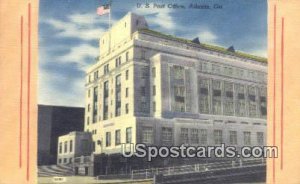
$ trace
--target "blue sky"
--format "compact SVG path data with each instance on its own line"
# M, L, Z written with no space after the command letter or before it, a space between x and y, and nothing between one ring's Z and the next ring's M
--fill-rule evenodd
M108 16L96 16L96 8L107 1L99 0L41 0L39 14L39 97L38 101L40 104L74 106L84 106L84 84L85 70L96 61L93 59L99 55L98 40L101 36L108 26ZM113 0L112 9L112 23L123 17L129 11L145 16L151 29L189 39L199 37L200 41L227 47L234 45L234 49L265 57L267 54L267 2L264 0L155 0L148 0L151 4L152 2L169 4L170 3L184 5L187 7L192 3L205 4L212 6L216 4L222 5L223 9L182 9L184 10L166 8L162 9L148 8L150 9L139 9L135 7L138 2L143 4L147 0Z

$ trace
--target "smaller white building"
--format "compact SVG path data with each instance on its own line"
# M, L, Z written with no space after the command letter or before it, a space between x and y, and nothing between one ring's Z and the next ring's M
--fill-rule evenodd
M58 140L57 164L59 165L64 164L72 164L74 161L75 157L85 156L89 156L92 152L92 147L91 143L92 141L92 137L90 133L88 132L80 132L74 131L67 134L59 137Z

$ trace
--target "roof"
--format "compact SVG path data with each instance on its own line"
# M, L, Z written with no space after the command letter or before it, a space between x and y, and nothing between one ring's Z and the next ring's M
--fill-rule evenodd
M169 39L183 43L187 44L204 49L217 52L224 54L235 56L242 58L248 59L263 63L267 63L267 58L262 57L253 55L235 50L235 52L230 51L226 48L214 45L203 43L197 44L199 43L195 43L191 40L186 39L177 37L173 35L169 35L156 31L149 29L139 29L138 32L149 34L155 36L159 36L164 38Z

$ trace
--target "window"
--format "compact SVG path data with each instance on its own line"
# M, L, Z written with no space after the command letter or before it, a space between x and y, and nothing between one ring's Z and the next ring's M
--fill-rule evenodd
M93 104L93 123L96 123L97 122L98 110L98 87L94 87L94 91Z
M151 127L143 127L142 132L142 143L147 144L153 144L153 128Z
M220 114L222 113L221 102L222 101L221 98L221 81L214 80L212 81L213 95L213 100L212 104L213 108L213 114Z
M222 131L223 130L214 130L214 138L215 144L221 144L223 142Z
M73 150L73 142L74 141L70 140L70 149L69 147L71 153Z
M64 153L68 152L67 151L68 143L66 140L64 143Z
M141 78L143 79L146 79L148 76L148 68L147 67L143 67L141 70L141 76L142 74Z
M121 143L121 131L120 130L116 130L115 133L115 145L120 145Z
M144 101L142 101L141 104L141 112L147 112L147 103Z
M200 113L203 113L208 114L209 112L209 101L210 103L209 96L209 79L204 79L198 78L199 83L200 81L198 93L200 94L199 97L199 101L198 99Z
M118 67L121 65L121 56L119 56L119 57L115 59L115 66Z
M63 161L60 159L58 159L58 162L61 163Z
M182 141L183 144L188 144L189 142L188 129L186 128L181 128L181 133L180 137Z
M87 125L89 125L90 121L89 117L87 117Z
M200 129L200 144L202 145L207 144L207 130L205 129Z
M125 111L127 115L129 112L129 105L128 102L125 106Z
M173 66L174 78L177 79L184 79L184 67L180 66L175 66L177 65Z
M199 144L199 134L198 129L191 129L191 144Z
M90 104L88 104L87 111L90 112Z
M125 94L126 99L129 95L129 88L126 88L125 93Z
M224 82L224 85L225 95L223 107L225 116L226 115L234 115L234 109L233 92L233 84L228 82Z
M63 159L64 163L67 163L67 158L65 158Z
M173 143L173 133L172 128L166 127L162 127L162 145L172 145Z
M89 75L88 77L88 81L90 84L91 80L91 75Z
M246 114L246 110L245 93L245 86L240 84L238 84L234 87L237 89L235 89L237 94L236 111L236 115L239 116L245 116Z
M231 145L236 145L237 143L237 131L229 131L229 137L230 135L229 140Z
M248 91L248 95L249 111L249 116L252 117L256 117L257 115L257 109L256 94L256 88L251 86L249 86Z
M88 91L88 97L90 97L90 88Z
M104 65L104 74L108 74L109 72L109 64L105 64L107 65Z
M259 93L260 97L259 101L260 103L260 113L261 117L266 118L267 114L267 100L266 102L267 97L266 99L267 94L266 94L267 92L266 88L260 88L259 91L260 95Z
M132 141L132 128L130 127L128 128L126 128L126 143L131 143Z
M111 132L106 132L106 147L112 146L111 145Z
M174 97L173 97L174 99L173 110L179 112L185 112L185 86L174 86Z
M257 132L257 144L260 145L264 145L264 133L262 132Z
M127 81L129 77L129 70L126 70L126 72L125 77Z
M153 107L153 112L156 112L156 102L154 100L152 104L153 105L152 109Z
M59 146L59 153L62 153L62 143L60 141Z
M251 132L246 131L245 133L244 131L244 144L247 145L251 145Z
M152 77L155 78L156 76L156 68L154 66L152 69Z
M156 87L157 86L153 85L153 89L152 93L153 91L153 96L157 95L156 94Z
M129 52L126 52L126 62L130 61L129 60Z
M115 105L115 115L116 117L121 115L121 76L120 74L116 76L116 83L115 90L116 88Z
M69 159L69 163L70 163L74 162L72 160L74 159L70 158Z
M144 86L142 86L141 89L141 96L146 96L146 90Z
M94 73L94 80L98 79L99 75L98 76L98 71L97 71L95 72Z
M109 104L108 100L109 96L109 83L110 82L106 81L104 83L103 96L104 94L103 103L103 120L109 119L108 118L108 110Z

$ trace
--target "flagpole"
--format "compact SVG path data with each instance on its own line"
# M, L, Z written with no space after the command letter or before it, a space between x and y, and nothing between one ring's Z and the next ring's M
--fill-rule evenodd
M110 0L109 3L109 30L108 28L109 34L109 54L111 51L111 15L112 9L111 8L112 0Z
M109 30L111 27L111 14L112 10L111 5L112 5L112 1L110 0L109 3L110 12L109 13Z

